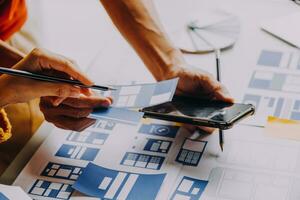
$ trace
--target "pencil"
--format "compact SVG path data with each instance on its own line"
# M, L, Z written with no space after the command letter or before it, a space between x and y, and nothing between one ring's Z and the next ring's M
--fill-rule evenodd
M80 82L76 80L71 80L60 78L50 76L39 74L34 73L26 71L0 67L0 73L15 76L32 79L34 80L50 82L55 83L65 83L73 85L84 88L89 88L97 90L105 91L112 90L116 90L116 89L111 87L105 86L94 85L90 86L85 85Z

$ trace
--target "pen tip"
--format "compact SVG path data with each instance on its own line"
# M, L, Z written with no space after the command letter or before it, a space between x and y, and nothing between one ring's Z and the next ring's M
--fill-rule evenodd
M222 143L221 142L220 146L222 153L224 149L224 148Z

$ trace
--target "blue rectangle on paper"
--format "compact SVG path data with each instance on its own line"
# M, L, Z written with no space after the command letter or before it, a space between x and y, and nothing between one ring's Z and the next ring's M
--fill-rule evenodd
M87 130L83 132L71 132L67 138L67 141L71 141L81 143L94 144L99 145L103 145L108 137L109 135L105 133L103 133L92 131Z
M106 118L100 118L100 116L92 127L93 128L97 129L101 129L111 131L113 130L118 122L114 120L104 119Z
M166 174L139 174L109 169L89 163L86 168L78 179L73 186L73 188L84 194L102 199L116 200L121 197L127 200L155 200L158 193L165 178Z
M1 191L0 193L0 200L11 200L5 196Z
M119 122L120 123L130 124L133 125L137 125L140 121L143 116L143 113L129 110L122 108L117 108L111 107L109 108L101 108L94 110L90 117L97 119L98 118L102 118L114 120Z
M300 100L296 100L294 104L293 109L296 110L300 111Z
M53 182L42 180L36 180L35 182L29 191L29 194L34 195L51 198L56 199L69 199L72 194L74 190L73 189L69 184Z
M277 102L274 114L274 116L279 117L280 117L280 113L281 114L284 102L284 99L283 98L279 98Z
M281 60L283 56L283 53L281 52L265 50L264 49L261 53L257 63L259 65L274 67L279 67L280 65Z
M206 187L208 183L208 181L201 180L189 177L184 176L177 187L171 198L171 200L184 199L195 200L199 200ZM182 189L180 188L184 188L184 192Z
M268 108L269 106L270 108L274 106L275 100L275 98L271 97L264 97L264 98L269 100L268 104Z
M130 152L126 152L120 164L122 165L140 168L152 169L153 170L160 170L165 158L160 156L156 156L144 154Z
M42 170L41 176L43 176L55 178L70 180L77 180L77 179L82 172L83 168L78 166L68 165L57 163L55 163L49 162L43 171Z
M163 153L167 154L168 153L170 148L172 144L172 142L171 141L155 139L149 139L151 138L147 139L147 142L143 150L145 151L156 152Z
M265 89L269 89L271 85L271 81L267 80L255 79L255 78L251 80L249 84L249 88Z
M55 155L55 156L67 158L80 160L93 161L96 157L100 149L93 148L80 146L76 145L63 144L60 148Z
M291 119L294 120L300 120L300 112L292 112L291 115Z
M139 107L139 108L148 106L149 104L150 106L150 101L155 89L155 85L151 84L146 84L142 86L140 91L135 101L135 107Z
M176 161L183 164L183 165L194 166L194 167L198 166L199 163L206 147L207 143L207 141L201 141L195 140L195 142L204 144L202 151L196 151L184 148L184 145L187 140L194 141L190 139L186 139L182 145L182 146L176 158Z
M153 95L159 95L167 93L174 91L175 91L174 87L176 88L178 80L179 79L171 79L173 80L158 82L155 88Z
M152 123L150 124L142 124L142 125L139 130L139 133L151 135L166 137L171 138L175 138L177 133L178 132L180 128L179 126L170 125L156 124Z
M258 108L261 100L261 96L257 95L249 94L245 94L245 95L242 102L246 104L251 104L255 106L257 108Z
M174 79L162 81L161 82L146 84L127 85L117 86L112 86L117 89L113 91L111 91L111 96L112 96L114 100L112 106L112 107L127 108L140 108L149 106L154 104L151 104L151 101L154 95L166 94L169 99L164 98L157 102L154 103L158 104L166 102L171 100L175 92L177 86L178 78L174 78ZM127 90L131 91L129 93L127 92L126 94L126 90ZM105 94L103 93L99 93L103 95ZM121 90L125 90L125 92L123 91Z

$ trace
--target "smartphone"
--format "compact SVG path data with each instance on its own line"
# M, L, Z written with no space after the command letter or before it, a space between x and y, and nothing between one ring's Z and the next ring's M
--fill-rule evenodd
M203 100L187 97L183 97L175 96L171 102L164 103L159 105L148 107L141 109L141 112L144 112L144 117L171 121L184 123L201 126L211 127L218 128L223 130L231 128L234 124L248 116L253 115L255 111L255 107L250 104L232 103L220 102L222 101Z

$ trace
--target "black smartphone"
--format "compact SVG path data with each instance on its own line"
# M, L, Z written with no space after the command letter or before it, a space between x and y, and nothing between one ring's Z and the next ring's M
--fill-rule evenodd
M198 99L187 97L175 96L172 101L158 105L144 108L139 111L144 112L144 117L171 121L185 123L195 125L218 128L221 129L227 129L231 128L234 124L248 116L253 115L255 111L255 107L251 104L229 103L218 101L206 100Z

